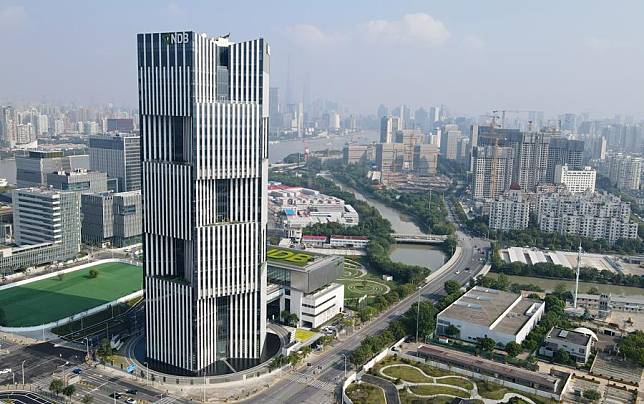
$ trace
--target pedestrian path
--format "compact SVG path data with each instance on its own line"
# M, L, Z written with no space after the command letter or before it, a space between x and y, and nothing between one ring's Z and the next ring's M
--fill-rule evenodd
M336 385L332 383L322 381L316 378L312 375L305 374L297 372L288 372L287 378L298 383L308 385L316 388L322 390L330 392L334 392L336 388Z

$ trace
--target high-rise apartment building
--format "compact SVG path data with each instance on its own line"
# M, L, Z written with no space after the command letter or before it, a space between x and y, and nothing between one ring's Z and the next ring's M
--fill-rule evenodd
M145 251L146 341L147 362L152 366L163 366L196 374L226 363L238 370L259 361L266 337L266 248L269 96L269 70L270 48L263 38L234 44L227 37L210 37L190 31L184 32L138 34L137 38L140 124L142 147L143 242Z
M90 136L89 143L90 167L92 170L105 172L108 176L108 189L117 192L131 191L141 189L141 164L140 135L132 134L119 133L119 134L102 135Z
M398 131L403 129L401 124L401 120L399 117L385 116L381 118L380 127L380 143L393 143L395 139L395 136Z
M10 106L0 106L0 139L4 145L11 146L15 145L17 133L16 132L17 120L16 113L14 107Z
M489 217L489 225L490 229L507 231L512 230L519 230L527 228L529 223L530 206L530 202L523 191L515 190L510 190L499 197L491 203Z
M575 140L559 137L554 137L549 139L547 163L547 168L545 182L549 183L553 183L555 179L555 170L558 165L566 165L569 169L574 170L583 169L584 142L580 140Z
M515 169L517 176L517 182L522 190L527 191L533 190L536 186L547 182L547 173L549 150L549 136L544 133L527 132L522 134L522 137L519 152L519 156L518 165Z
M493 199L504 192L509 189L512 182L512 175L515 162L513 149L509 147L487 146L477 146L473 148L473 194L476 199Z
M458 154L458 142L463 136L457 125L453 124L446 124L443 128L440 141L441 141L440 146L441 157L450 160L457 160Z
M607 162L610 182L619 189L626 190L638 190L640 185L642 170L644 160L642 157L626 154L619 153L617 154L608 155Z
M417 144L414 146L413 159L413 169L416 175L423 177L424 176L430 176L435 175L437 171L438 155L439 154L438 149L435 145L429 144Z

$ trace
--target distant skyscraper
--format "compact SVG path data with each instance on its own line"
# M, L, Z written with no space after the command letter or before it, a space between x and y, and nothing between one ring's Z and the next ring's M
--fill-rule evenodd
M382 118L387 116L388 114L388 108L384 105L380 104L377 111L377 115L378 119L382 119Z
M143 238L145 253L146 335L146 354L151 365L171 366L195 374L218 364L239 369L259 361L266 337L266 251L269 91L269 46L263 39L234 43L223 37L215 38L193 32L138 34L139 100L143 161Z
M473 148L473 193L475 198L480 199L494 199L510 188L512 181L513 166L515 165L513 149L509 147L487 146L478 146Z
M108 118L107 121L107 132L133 132L134 128L134 120L131 118Z
M385 116L381 119L380 126L380 143L393 143L394 141L396 132L402 129L400 118L398 117Z
M89 140L90 167L92 170L106 172L109 178L108 183L108 189L117 192L132 191L141 189L141 161L140 136L133 134L116 134L112 135L101 135L91 136Z
M638 156L634 156L626 154L619 153L617 154L609 155L607 159L607 163L609 170L609 177L612 184L618 188L624 190L639 190L644 159Z
M548 151L548 157L546 177L546 182L553 183L555 178L556 165L567 165L568 169L573 170L580 170L583 166L584 141L578 140L574 140L558 137L554 137L549 140Z
M270 118L269 123L271 132L275 132L282 128L280 104L279 93L279 87L270 87L269 92L270 113Z

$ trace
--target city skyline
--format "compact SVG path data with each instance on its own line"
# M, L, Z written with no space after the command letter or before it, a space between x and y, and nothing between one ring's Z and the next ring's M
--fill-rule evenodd
M569 2L547 6L518 5L503 1L486 4L408 2L404 4L386 4L366 9L358 4L346 6L339 3L288 7L280 11L270 5L249 2L225 6L199 2L162 4L142 2L122 8L76 3L65 6L1 1L0 6L0 32L4 37L3 52L14 56L6 59L2 78L3 98L13 101L36 100L98 104L110 102L136 106L136 77L127 69L137 56L130 39L139 31L172 31L190 26L214 36L235 31L240 38L261 36L271 41L277 62L273 66L273 84L279 86L285 100L298 101L307 93L313 98L334 100L356 112L373 114L378 104L424 106L446 104L457 115L475 115L512 106L519 109L542 110L552 114L567 112L588 112L595 116L609 117L615 114L638 115L643 95L631 89L641 87L644 83L636 68L642 63L641 37L631 32L643 5L629 1L631 13L600 2ZM57 41L42 41L43 32ZM118 20L118 30L109 29ZM247 14L249 6L257 12ZM610 68L610 80L605 78Z

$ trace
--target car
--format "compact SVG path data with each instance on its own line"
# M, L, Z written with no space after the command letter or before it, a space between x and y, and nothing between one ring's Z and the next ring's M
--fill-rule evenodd
M12 369L10 368L7 368L0 370L0 374L4 374L11 373L12 371Z
M126 390L126 393L132 395L136 395L138 392L138 390L134 389L130 389Z
M466 266L465 271L470 271L470 269L471 268L467 267Z
M115 399L120 399L122 396L122 394L117 392L113 392L115 393L110 394L110 398L111 397Z
M458 269L455 273L456 275L457 273L457 275L461 273L460 269L459 271Z
M130 398L129 398L125 400L127 404L135 404L137 403L136 399Z
M78 368L74 368L72 372L77 375L80 375L82 373L82 369Z

